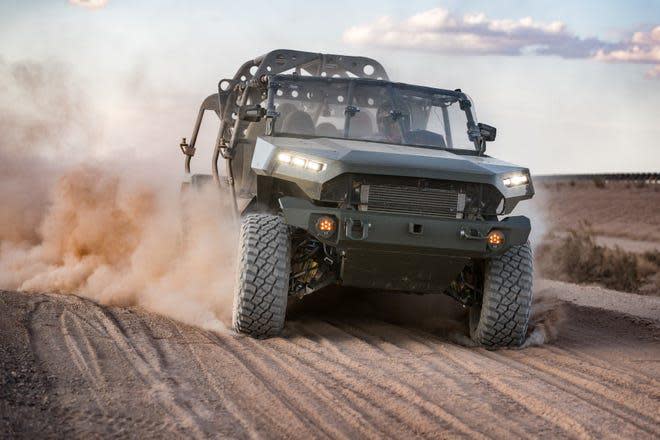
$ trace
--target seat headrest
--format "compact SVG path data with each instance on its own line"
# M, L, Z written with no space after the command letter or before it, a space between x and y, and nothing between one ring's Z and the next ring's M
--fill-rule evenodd
M329 122L325 122L320 124L316 128L316 135L323 137L340 137L341 133L339 129L333 124Z
M297 111L290 114L284 119L282 126L282 131L286 133L291 133L303 135L315 135L315 127L311 116L305 112L301 111Z

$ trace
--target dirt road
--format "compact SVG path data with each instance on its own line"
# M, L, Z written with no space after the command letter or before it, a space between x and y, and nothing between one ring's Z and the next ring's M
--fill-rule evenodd
M135 309L103 307L79 297L0 292L0 323L0 437L79 436L264 438L484 438L568 437L573 438L659 438L660 426L660 317L650 319L574 305L567 306L567 319L554 343L522 350L489 351L459 345L462 328L449 318L421 324L410 318L416 311L405 307L428 308L419 298L409 301L387 296L391 309L365 307L364 297L350 295L294 307L284 337L262 341L205 331Z

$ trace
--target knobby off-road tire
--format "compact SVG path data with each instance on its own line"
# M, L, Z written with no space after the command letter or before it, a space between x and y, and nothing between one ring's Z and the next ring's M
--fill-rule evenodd
M532 253L529 243L512 247L503 254L486 261L484 275L484 288L482 304L470 307L470 336L476 343L488 347L516 347L521 345L525 340L532 303L533 265Z
M263 338L278 335L284 326L289 286L290 266L290 241L288 227L280 216L268 214L248 214L242 222L239 246L237 283L234 295L233 324L235 331L259 338Z

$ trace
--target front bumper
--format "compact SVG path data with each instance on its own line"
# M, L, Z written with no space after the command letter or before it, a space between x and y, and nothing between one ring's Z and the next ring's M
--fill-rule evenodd
M307 200L291 197L282 197L279 202L287 224L304 229L323 242L341 249L356 249L389 250L483 258L503 253L512 246L525 244L528 239L531 228L529 218L522 216L509 217L499 221L470 221L458 219L442 219L401 214L381 213L324 207L315 205ZM316 230L316 220L323 215L335 216L338 227L334 236L328 238L320 237ZM496 250L491 250L487 245L485 236L493 229L503 231L506 242Z

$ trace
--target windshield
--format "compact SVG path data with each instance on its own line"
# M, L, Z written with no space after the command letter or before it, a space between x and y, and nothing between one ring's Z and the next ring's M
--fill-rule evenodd
M469 99L463 93L368 79L300 77L290 76L277 76L270 82L269 99L269 113L276 116L274 127L275 134L311 137L324 137L383 142L436 148L475 149L475 139L469 135L471 127L476 126Z

